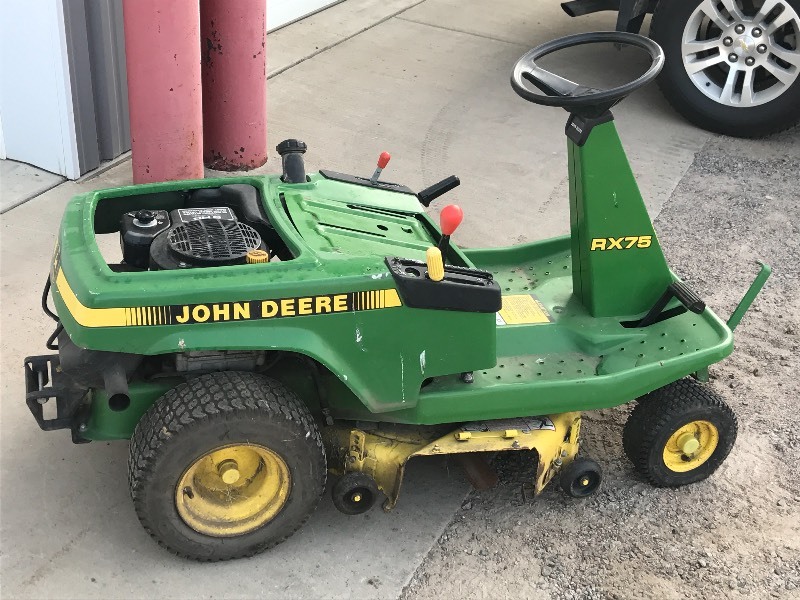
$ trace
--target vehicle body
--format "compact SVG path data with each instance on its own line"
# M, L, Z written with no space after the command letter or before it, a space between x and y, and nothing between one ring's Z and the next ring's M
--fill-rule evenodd
M279 176L176 182L90 192L75 198L66 211L52 273L53 301L72 344L98 352L155 357L173 361L189 352L239 352L235 360L257 362L261 353L284 352L312 359L333 378L328 400L333 418L431 425L440 423L550 413L567 403L576 410L608 409L721 360L732 351L732 335L710 309L700 316L687 313L670 321L670 337L664 340L665 323L642 330L621 326L652 306L671 281L630 287L621 272L617 284L636 300L629 313L593 319L586 309L569 302L573 287L570 236L513 247L463 250L452 246L451 265L491 272L506 297L527 297L535 290L541 314L531 315L532 321L498 326L495 312L411 308L386 268L385 257L397 255L419 261L440 236L413 193L343 183L313 173L306 184L283 184ZM176 201L195 185L204 190L232 184L251 185L264 200L267 216L294 257L277 263L215 267L213 277L198 277L196 270L113 272L102 259L94 234L110 230L128 210L169 206L164 198L174 193ZM138 385L138 365L128 386L131 406L118 412L103 401L93 402L89 419L77 424L76 433L86 439L128 438L144 411L175 382L164 376L162 384ZM636 245L656 240L651 227L619 225L605 237L636 233ZM504 375L525 374L511 386L495 384ZM466 388L456 375L476 371L474 384ZM175 377L193 372L174 364ZM278 379L292 376L282 367ZM684 349L699 346L703 351L688 353ZM573 381L582 381L581 388L569 387ZM644 384L639 376L654 373ZM423 387L426 378L440 379ZM114 422L111 432L103 425Z
M569 16L579 16L606 10L618 11L617 26L618 31L640 32L646 14L653 14L648 34L665 50L666 64L658 80L660 89L671 105L689 121L702 128L736 137L759 137L785 130L800 122L800 0L725 0L714 2L707 0L573 0L560 5Z

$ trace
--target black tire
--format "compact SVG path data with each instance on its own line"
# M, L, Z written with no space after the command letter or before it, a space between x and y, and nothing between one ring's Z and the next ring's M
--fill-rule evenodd
M571 497L576 498L585 498L595 493L600 487L602 480L602 470L600 466L596 461L586 458L576 458L561 471L559 482L564 492Z
M692 81L683 64L682 47L683 32L693 12L703 0L659 0L651 21L650 37L662 46L666 57L665 65L658 79L659 88L672 106L689 121L704 129L736 137L761 137L788 129L800 122L800 76L785 91L770 101L755 106L739 107L726 105L705 95ZM789 5L800 15L800 0L781 0Z
M355 515L365 513L373 507L380 494L375 480L367 474L356 472L350 472L342 476L332 488L332 497L335 507L341 512L348 515Z
M129 462L129 484L135 510L143 526L157 542L177 555L203 561L218 561L254 555L283 541L301 527L315 509L324 490L326 478L326 459L319 431L306 406L291 392L275 380L254 373L220 372L200 376L172 389L154 403L138 423L131 442ZM176 488L190 466L212 450L229 448L232 444L239 448L264 447L280 458L288 469L287 495L281 498L279 512L258 528L238 535L222 536L209 535L189 526L179 513L176 498Z
M738 429L737 419L731 408L713 391L690 377L674 382L643 397L631 413L623 430L623 448L636 470L656 487L676 487L697 482L707 478L718 469L730 452L735 442ZM683 456L688 470L678 471L671 469L665 462L664 454L671 437L684 427L697 422L711 424L716 431L717 441L713 451L696 466L691 465L692 459L687 455ZM695 460L702 458L702 452Z

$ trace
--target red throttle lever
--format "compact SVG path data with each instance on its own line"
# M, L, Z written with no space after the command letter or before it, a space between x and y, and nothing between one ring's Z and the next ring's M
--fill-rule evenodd
M384 151L379 156L377 164L377 168L370 179L371 184L375 184L379 178L383 170L387 165L392 157L388 152Z
M442 255L445 260L449 246L450 237L455 231L461 223L463 219L463 210L457 205L447 205L442 210L440 216L440 227L443 234L439 242L438 247Z

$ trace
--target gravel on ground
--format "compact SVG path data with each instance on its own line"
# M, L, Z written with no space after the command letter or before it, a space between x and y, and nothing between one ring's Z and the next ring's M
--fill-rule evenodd
M800 598L800 341L800 146L796 130L766 141L738 141L713 137L694 161L654 223L671 267L724 319L731 313L757 271L757 258L771 264L775 273L736 332L736 348L733 355L710 369L710 384L734 408L739 420L739 438L728 460L709 480L679 489L654 489L636 474L622 451L621 432L631 406L586 413L582 452L602 463L605 477L601 491L584 501L568 498L553 484L534 501L523 501L520 485L534 475L530 457L517 452L501 455L494 461L501 483L491 490L471 493L403 592L402 600L445 598L665 599L690 598Z

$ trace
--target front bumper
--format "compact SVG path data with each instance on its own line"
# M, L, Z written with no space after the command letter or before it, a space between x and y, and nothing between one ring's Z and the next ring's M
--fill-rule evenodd
M58 354L27 357L24 362L26 393L26 403L41 430L48 431L63 429L71 429L73 442L80 443L88 441L80 435L80 406L88 390L77 390L61 372ZM56 407L56 415L52 418L45 418L44 405L54 400Z

